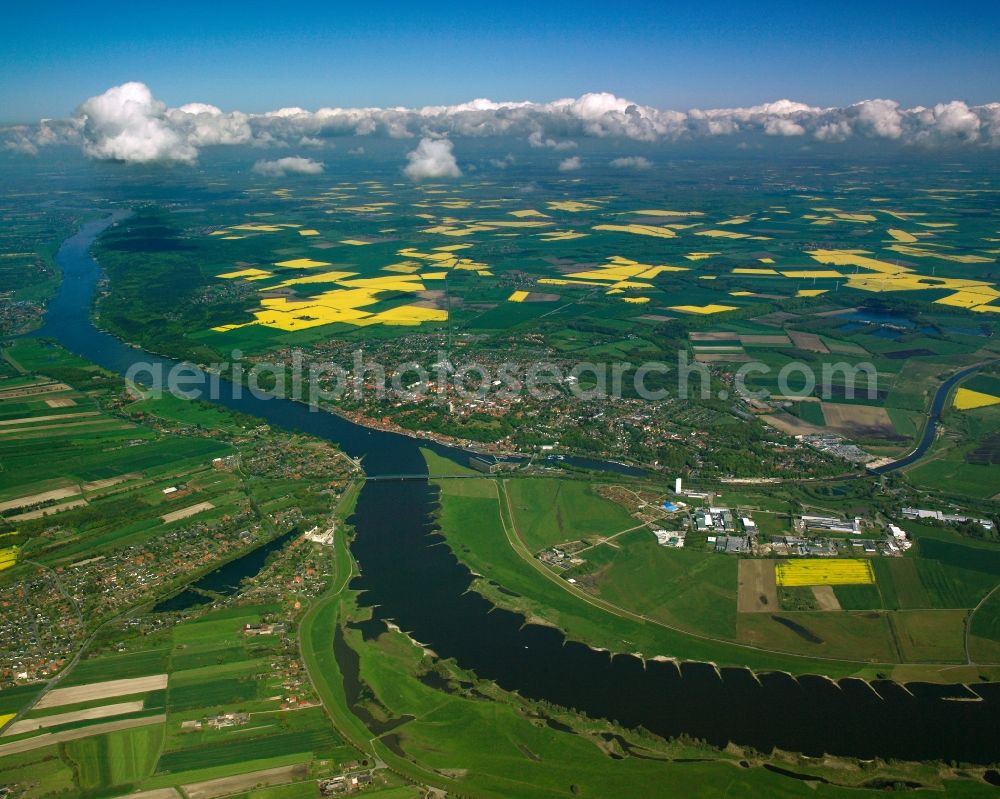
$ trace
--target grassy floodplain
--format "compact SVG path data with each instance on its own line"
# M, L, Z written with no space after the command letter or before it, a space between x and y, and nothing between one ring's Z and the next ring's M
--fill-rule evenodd
M996 586L997 571L989 559L989 544L971 549L960 537L915 526L919 544L907 558L864 561L821 561L817 579L794 577L793 581L810 585L831 584L841 610L822 613L808 592L803 604L780 609L780 613L739 613L737 607L737 559L718 554L696 534L679 550L658 546L649 529L627 515L624 508L599 495L588 481L537 477L515 477L503 479L441 480L440 528L457 556L482 578L473 585L493 602L522 612L530 620L559 627L569 638L616 651L665 656L765 669L780 667L793 673L820 673L834 676L887 674L946 682L994 673L990 657L969 665L962 633L968 613ZM536 556L551 546L562 546L583 562L564 571L543 564ZM809 639L771 620L777 614L810 631ZM730 500L768 506L766 497L734 494ZM993 605L988 604L978 624L985 630ZM802 571L808 563L792 560L785 566ZM780 591L810 591L779 587Z

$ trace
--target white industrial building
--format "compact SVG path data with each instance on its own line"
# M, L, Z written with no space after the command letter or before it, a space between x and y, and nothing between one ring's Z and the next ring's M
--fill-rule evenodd
M931 519L948 523L952 523L975 522L988 531L992 531L994 526L992 520L953 514L946 514L940 511L912 508L902 508L902 514L905 518L916 519Z

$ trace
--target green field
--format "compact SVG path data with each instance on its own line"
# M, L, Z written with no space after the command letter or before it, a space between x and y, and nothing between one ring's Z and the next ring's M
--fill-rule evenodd
M67 686L80 685L92 682L131 678L162 673L167 670L169 659L169 651L165 648L152 648L130 653L85 659L80 662L61 684Z
M604 545L594 573L587 578L593 580L598 595L616 605L688 630L732 640L736 640L736 591L738 559L719 556L712 552L660 547L649 531L644 529L616 539L616 547ZM590 552L584 556L590 560Z
M833 589L841 607L845 610L858 610L879 609L883 608L883 598L881 592L881 584L873 585L836 585Z
M535 551L563 542L586 539L595 535L607 536L634 527L638 524L621 506L598 495L593 485L587 482L551 479L516 479L508 482L508 489L521 536L531 550Z
M314 730L289 732L249 738L225 742L216 742L209 745L191 747L166 753L160 759L157 770L161 773L171 773L191 771L217 766L233 765L266 757L280 757L304 754L301 760L308 760L313 757L328 758L343 741L331 730Z
M152 773L162 748L164 735L162 726L154 725L76 740L65 744L65 756L74 769L78 786L83 791L88 792L116 786L128 786L137 783Z

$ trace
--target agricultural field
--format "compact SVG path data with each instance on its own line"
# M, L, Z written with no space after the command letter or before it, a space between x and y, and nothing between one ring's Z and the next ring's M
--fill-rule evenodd
M800 586L843 585L859 585L875 583L874 573L870 561L853 559L831 559L797 559L778 562L775 571L776 585L789 587Z
M654 549L636 531L595 547L578 570L556 574L541 562L517 535L520 529L516 509L512 521L505 499L516 480L499 482L485 479L440 480L440 528L449 547L477 576L472 587L493 602L565 631L568 638L615 650L639 651L648 656L688 653L691 658L746 665L776 662L774 657L728 646L736 637L737 561L695 552L666 551L656 546L651 532L646 534ZM788 670L814 670L820 666L796 655L789 658L776 657ZM861 664L833 664L845 673L855 673ZM588 569L596 566L597 578L587 577ZM576 574L576 586L564 578ZM642 587L652 592L652 599L643 595ZM605 585L601 579L606 571L610 575ZM675 582L663 579L663 574L671 575ZM686 636L685 629L701 637Z
M111 281L101 309L103 323L123 338L194 362L232 364L234 353L289 363L293 357L349 368L358 347L380 364L437 363L444 344L495 369L505 360L520 368L535 362L619 364L674 363L680 358L709 369L710 395L730 396L738 368L751 364L745 387L762 398L742 417L725 401L701 406L702 427L673 409L644 428L644 411L622 403L609 425L596 405L570 420L573 408L532 402L520 418L503 399L451 414L433 399L389 407L380 397L338 396L329 407L370 420L514 452L558 440L562 450L705 473L822 475L908 452L920 435L933 390L956 368L995 356L1000 299L993 274L996 259L984 196L943 171L930 177L887 177L873 166L852 175L848 191L838 177L799 176L811 190L776 189L759 196L731 192L722 167L686 164L674 174L669 203L659 182L637 174L624 185L607 175L585 189L570 179L544 180L530 200L517 198L516 183L472 178L445 184L405 184L376 158L364 176L341 173L336 180L301 175L291 187L257 176L216 175L211 203L149 204L101 237L96 252ZM791 463L760 443L774 436L836 435L861 447L848 464L814 450ZM994 478L980 457L949 472L980 497ZM676 443L708 427L716 432L707 457L697 458ZM673 398L685 393L671 378L661 380ZM749 439L758 444L752 459L739 458ZM818 385L802 376L803 367L822 377ZM970 451L990 446L963 438ZM191 423L211 425L209 414Z
M355 760L356 754L331 728L281 635L247 635L243 626L255 625L281 611L278 605L243 605L204 614L174 627L130 642L133 652L101 654L83 660L70 676L69 685L49 692L21 721L5 730L0 740L0 773L16 760L47 754L46 771L84 791L154 789L228 779L269 768L281 770L278 784L337 772L333 764ZM95 675L116 679L91 682ZM214 718L230 720L214 728ZM267 780L262 778L247 784L247 789ZM315 772L312 766L321 761L326 765ZM197 789L208 796L208 786Z
M205 574L205 589L192 593L196 605L239 591L241 577L252 578L267 565L267 553L296 533L303 520L323 521L357 469L332 446L309 438L270 431L254 420L171 397L138 399L124 382L43 339L20 339L2 351L14 373L0 382L0 605L20 609L0 621L0 716L15 714L39 692L39 682L58 674L102 626L134 608L155 606ZM168 711L166 683L102 696L83 695L78 687L166 674L170 664L166 650L153 648L80 662L38 706L38 712L62 717L41 721L30 718L15 721L10 736L52 736L57 744L75 740L80 725L105 724L115 734ZM255 697L253 683L218 684L219 702ZM188 688L188 703L204 704L197 690Z
M4 352L31 376L30 383L18 378L0 382L0 455L7 467L0 474L0 514L10 523L29 521L67 510L94 517L104 505L113 506L112 496L134 489L152 500L152 488L179 475L185 475L204 468L213 458L231 452L225 444L207 439L189 441L158 435L155 431L108 412L101 404L117 386L117 380L61 349L36 340L22 340ZM70 385L87 385L85 393Z
M661 354L676 348L677 333L713 331L731 338L696 344L690 351L713 364L757 359L775 368L797 359L818 364L860 355L874 364L884 385L878 404L893 393L898 404L913 400L900 376L911 366L955 364L990 347L1000 305L992 270L996 260L985 194L949 185L948 173L934 175L935 189L923 190L900 181L895 196L875 169L855 179L877 184L883 195L841 189L836 178L808 193L779 192L752 201L720 191L725 167L700 165L697 175L703 188L665 209L656 182L630 176L627 193L611 181L584 189L567 180L548 181L526 209L503 182L467 180L451 184L402 184L388 173L361 181L301 178L293 189L226 177L232 193L194 216L163 208L148 208L102 240L99 256L111 275L112 293L104 305L108 321L129 338L193 353L257 352L337 338L391 339L416 327L424 331L535 331L556 346L567 323L588 334L580 355L591 357L607 347L616 332L638 332ZM892 440L895 431L884 425L871 435ZM754 384L775 389L773 373ZM124 271L143 252L145 265Z

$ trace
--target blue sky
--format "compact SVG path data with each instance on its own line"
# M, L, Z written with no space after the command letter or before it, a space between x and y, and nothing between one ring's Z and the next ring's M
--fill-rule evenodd
M780 3L776 2L596 3L511 2L486 9L471 3L221 3L135 4L116 3L49 5L43 13L31 3L5 9L0 49L0 123L68 116L81 100L128 80L144 81L170 106L198 100L251 113L295 105L312 108L323 106L450 104L474 98L547 100L607 90L644 104L679 109L748 105L786 97L815 105L844 105L864 98L889 97L910 105L958 99L977 104L1000 99L1000 3Z

